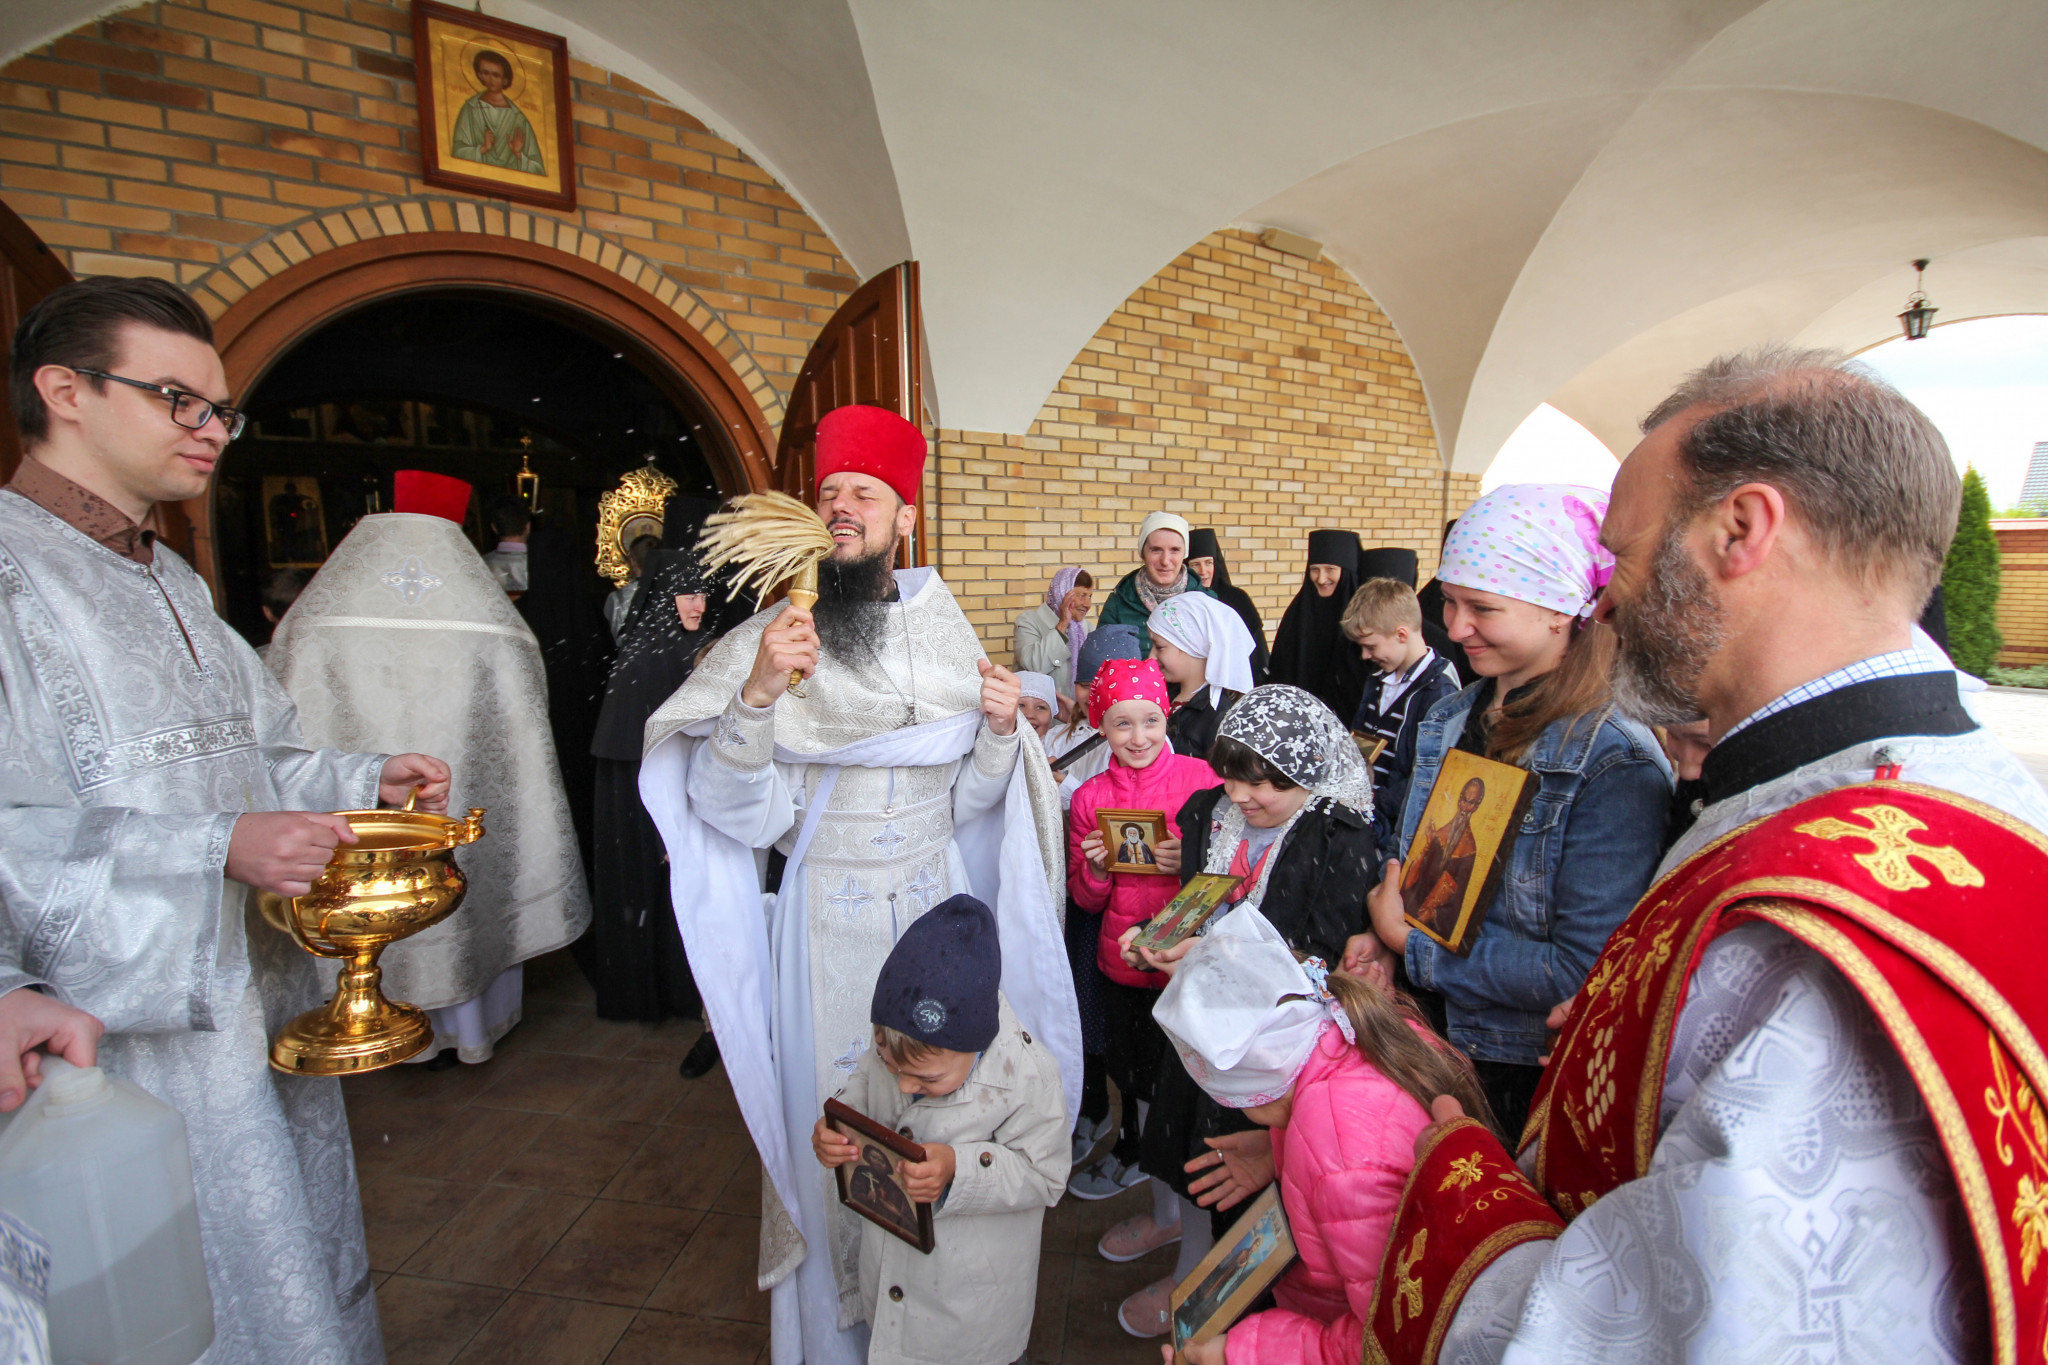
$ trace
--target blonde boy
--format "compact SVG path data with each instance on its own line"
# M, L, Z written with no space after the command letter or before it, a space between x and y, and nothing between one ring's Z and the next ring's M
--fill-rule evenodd
M1358 643L1362 656L1380 669L1379 680L1368 683L1351 726L1356 731L1387 741L1373 765L1376 819L1385 818L1398 825L1412 758L1413 732L1433 705L1459 691L1457 674L1449 661L1439 657L1424 639L1422 613L1415 591L1401 580L1386 578L1367 579L1355 592L1341 616L1340 625L1347 636Z
M859 1273L860 1306L870 1327L869 1365L1008 1365L1026 1352L1033 1317L1043 1214L1063 1193L1070 1167L1069 1123L1057 1064L1048 1050L1021 1028L999 990L1001 957L995 918L983 902L957 894L912 923L898 941L878 976L871 1012L876 1041L858 1059L839 1100L925 1146L927 1160L896 1165L910 1199L933 1204L936 1246L928 1256L871 1223L863 1223ZM813 1132L814 1153L830 1169L859 1159L857 1146L820 1119Z

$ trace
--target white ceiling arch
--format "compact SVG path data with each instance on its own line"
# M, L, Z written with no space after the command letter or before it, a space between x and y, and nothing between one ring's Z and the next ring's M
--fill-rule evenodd
M573 48L662 92L750 151L810 209L863 274L912 254L921 260L934 376L945 425L1005 433L1026 430L1075 354L1133 291L1192 242L1228 222L1280 225L1322 241L1385 307L1416 357L1448 461L1477 471L1537 403L1547 400L1625 450L1635 416L1683 371L1719 350L1779 337L1858 348L1885 336L1910 284L1909 259L1933 257L1927 284L1946 321L1979 313L2048 310L2048 104L2037 97L2048 5L2023 0L1477 0L1033 0L485 0L488 11L569 33ZM0 6L0 52L17 53L108 9L92 0Z

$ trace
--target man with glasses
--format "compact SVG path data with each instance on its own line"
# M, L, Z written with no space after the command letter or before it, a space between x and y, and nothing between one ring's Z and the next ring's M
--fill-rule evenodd
M417 787L424 806L444 809L450 771L439 759L306 750L292 703L247 644L213 613L208 586L148 528L156 504L199 496L245 418L232 407L207 318L185 293L163 281L98 278L60 288L27 313L13 339L8 389L26 457L0 496L0 1105L6 1109L18 1051L46 1038L73 1061L91 1062L99 1022L98 1063L181 1109L188 1128L215 1316L214 1365L308 1359L371 1363L383 1359L347 1126L337 1081L271 1073L266 1062L269 1032L324 998L332 974L252 915L253 890L302 895L350 830L332 811L401 802Z

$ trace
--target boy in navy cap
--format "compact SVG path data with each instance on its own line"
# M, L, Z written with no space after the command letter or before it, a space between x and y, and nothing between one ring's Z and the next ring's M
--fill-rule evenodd
M871 1330L869 1365L1007 1365L1023 1356L1031 1333L1043 1212L1061 1197L1069 1172L1068 1122L1057 1064L1047 1049L1021 1028L1000 991L1001 953L995 919L986 904L957 894L909 925L882 967L873 997L874 1046L860 1057L838 1099L926 1147L926 1162L898 1164L912 1198L934 1204L935 1249L927 1256L872 1224L862 1224L860 1303ZM814 1152L828 1169L858 1160L858 1147L821 1119L813 1131Z

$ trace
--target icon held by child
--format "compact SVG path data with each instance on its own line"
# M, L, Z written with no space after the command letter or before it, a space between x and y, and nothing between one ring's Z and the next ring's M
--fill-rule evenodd
M875 1044L861 1055L833 1110L843 1106L924 1155L921 1161L889 1156L878 1137L858 1142L837 1128L830 1111L813 1128L813 1152L827 1168L850 1167L848 1203L870 1218L861 1228L860 1307L870 1328L870 1363L943 1359L969 1365L1006 1365L1022 1356L1030 1336L1043 1214L1063 1193L1071 1163L1067 1118L1058 1066L1047 1049L1020 1026L1000 991L1001 955L994 915L982 902L958 894L907 927L879 973L871 1007ZM929 1211L933 1236L929 1256L899 1232L904 1197Z

